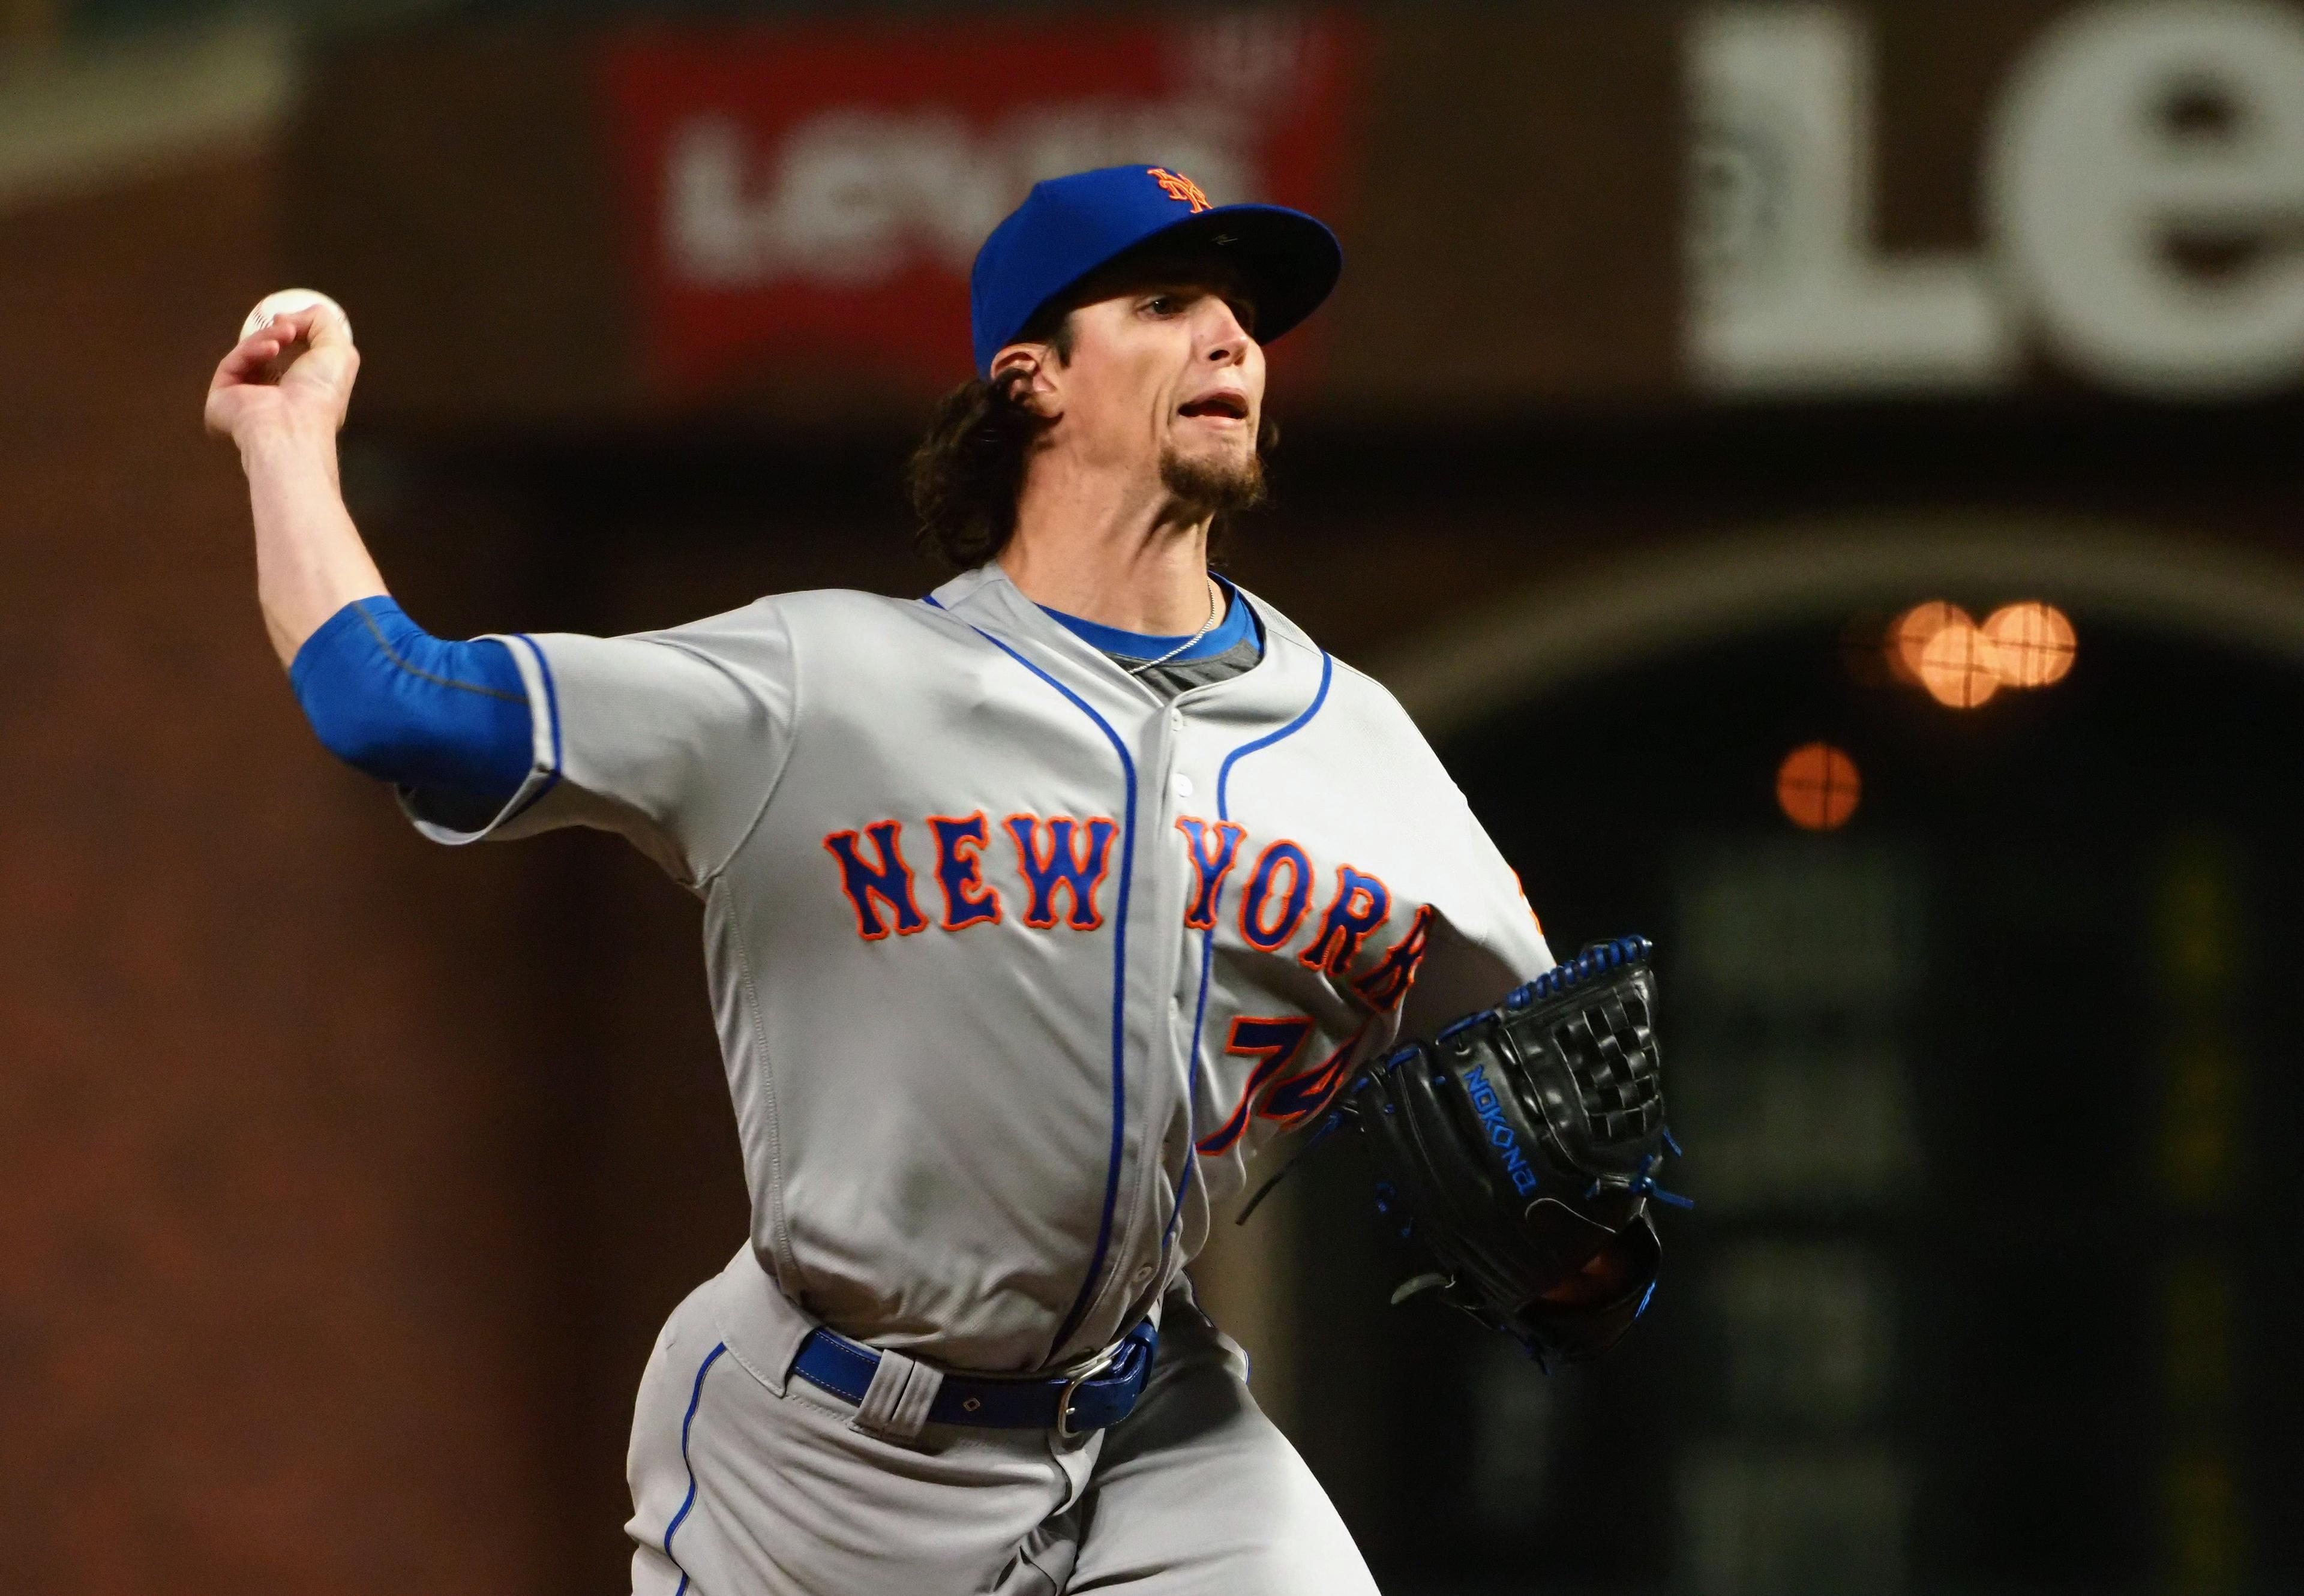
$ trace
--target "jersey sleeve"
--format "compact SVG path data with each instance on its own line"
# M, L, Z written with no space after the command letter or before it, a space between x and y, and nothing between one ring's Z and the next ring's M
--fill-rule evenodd
M1516 987L1551 969L1555 962L1517 875L1487 834L1437 755L1398 700L1378 682L1340 663L1340 680L1353 686L1354 728L1362 766L1382 768L1395 784L1391 802L1401 812L1420 816L1417 839L1428 852L1430 921L1414 977L1402 1005L1399 1034L1403 1040L1427 1040L1446 1023L1496 1004Z
M765 807L792 745L798 705L797 666L791 633L773 599L670 631L608 638L568 634L512 634L497 639L510 648L529 703L533 743L527 777L510 799L487 813L448 794L402 789L401 802L421 833L445 845L513 839L572 825L623 835L683 884L699 886L719 873Z
M1401 1034L1409 1039L1427 1038L1457 1017L1497 1004L1512 989L1553 967L1555 962L1518 878L1452 784L1459 820L1455 863L1444 899L1438 904L1424 962L1404 1005Z

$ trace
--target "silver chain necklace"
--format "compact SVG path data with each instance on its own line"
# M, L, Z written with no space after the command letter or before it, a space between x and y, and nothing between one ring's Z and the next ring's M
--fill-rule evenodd
M1222 612L1222 588L1212 579L1207 579L1210 592L1210 606L1207 617L1199 630L1157 658L1126 667L1128 674L1138 676L1165 663L1190 648L1208 633L1216 625Z

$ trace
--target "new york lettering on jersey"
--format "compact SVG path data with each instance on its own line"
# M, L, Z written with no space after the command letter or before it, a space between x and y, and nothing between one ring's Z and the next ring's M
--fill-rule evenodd
M934 849L931 877L942 896L940 921L916 894L914 871L905 857L906 823L895 817L826 834L824 845L862 940L923 931L935 922L949 932L1002 921L1009 896L1026 905L1016 923L1030 930L1095 931L1105 924L1098 895L1107 878L1117 823L1109 817L1010 815L1002 825L1015 845L1006 889L987 876L982 853L989 834L982 811L966 818L928 815L912 830ZM1237 913L1242 943L1265 954L1283 955L1299 941L1298 963L1325 973L1372 1018L1397 1008L1412 985L1428 943L1433 908L1426 904L1394 917L1392 892L1380 878L1346 863L1335 866L1334 889L1323 912L1312 915L1314 868L1300 844L1280 839L1260 853ZM1343 1086L1371 1028L1366 1019L1325 1057L1304 1057L1319 1023L1309 1014L1232 1018L1220 1057L1249 1062L1246 1069L1222 1069L1209 1080L1220 1102L1239 1076L1232 1108L1195 1146L1204 1155L1227 1152L1258 1116L1285 1130L1317 1114ZM1181 814L1174 820L1191 879L1182 924L1187 930L1212 931L1247 831L1236 823ZM1363 960L1363 945L1395 917L1406 927L1383 951Z

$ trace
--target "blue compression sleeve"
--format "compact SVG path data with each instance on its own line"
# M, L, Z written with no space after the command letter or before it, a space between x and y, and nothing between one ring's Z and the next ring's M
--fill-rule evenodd
M447 641L425 633L388 596L355 600L335 613L301 647L290 668L291 685L320 741L338 758L377 778L411 788L442 790L501 802L517 792L532 768L532 720L525 688L509 648L497 641Z

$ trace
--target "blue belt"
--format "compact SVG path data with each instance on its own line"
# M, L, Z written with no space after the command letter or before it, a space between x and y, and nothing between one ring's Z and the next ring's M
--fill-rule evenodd
M1158 1333L1148 1319L1108 1353L1072 1375L1041 1378L972 1377L946 1372L927 1418L931 1422L987 1428L1053 1430L1067 1437L1114 1425L1127 1416L1140 1395L1154 1360ZM863 1402L881 1360L880 1353L819 1326L804 1339L792 1366L792 1372L854 1405Z

